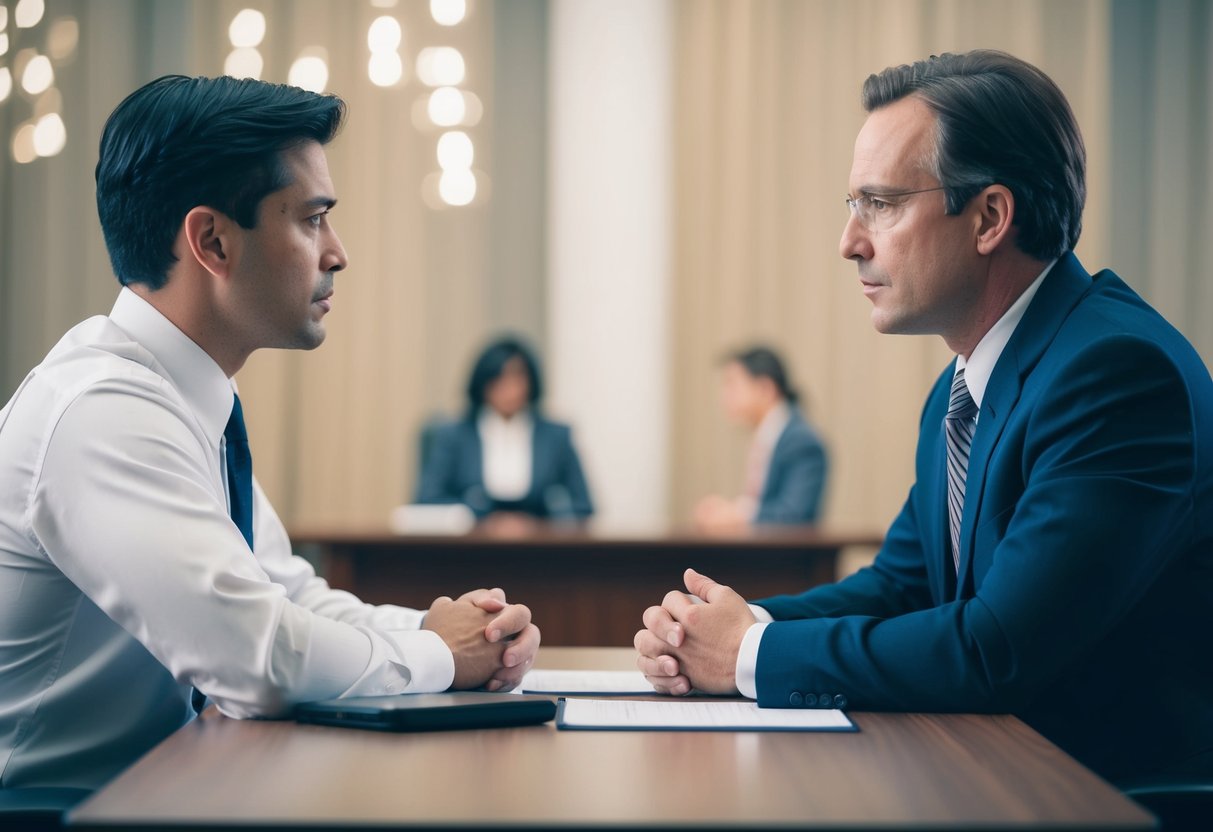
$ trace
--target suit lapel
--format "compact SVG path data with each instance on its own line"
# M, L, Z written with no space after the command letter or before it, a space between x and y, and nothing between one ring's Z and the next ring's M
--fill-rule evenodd
M467 463L469 472L473 481L483 485L483 445L478 426L473 422L466 427L467 435L467 447L470 452L467 457Z
M915 463L917 475L913 496L925 565L933 599L938 603L943 603L952 598L953 574L948 524L947 497L946 445L944 421L948 405L950 388L955 366L954 360L940 375L928 396L920 423L920 434Z
M1074 307L1091 285L1091 278L1071 252L1059 259L1040 287L995 366L985 392L970 453L961 526L960 568L956 586L957 597L963 597L971 569L975 533L981 514L981 506L989 463L1022 389L1023 383Z
M794 426L794 422L798 417L794 410L790 415L788 422L781 431L775 443L772 447L759 497L760 505L766 502L774 482L777 471L777 465L782 458L781 447L789 440L788 438Z
M944 419L947 410L948 394L944 392L938 418L932 420L936 425L933 457L935 461L933 482L929 484L934 521L929 527L931 539L924 541L924 551L939 554L928 559L928 571L931 576L933 595L940 603L954 594L954 576L952 572L951 542L949 529L946 442ZM955 361L943 376L948 381L943 390L950 391L950 381L955 371Z
M533 419L534 423L532 439L532 470L531 493L536 496L540 496L540 484L550 482L547 472L552 464L552 450L547 423L535 415Z

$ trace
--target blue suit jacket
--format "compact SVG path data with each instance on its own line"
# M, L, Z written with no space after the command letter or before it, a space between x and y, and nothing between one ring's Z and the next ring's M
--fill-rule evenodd
M775 445L754 522L760 524L802 524L815 522L819 513L827 472L827 459L825 449L819 437L794 407L790 419Z
M482 469L482 444L475 420L466 419L444 425L436 429L430 439L431 446L426 453L415 497L417 503L465 503L479 518L499 509L517 510L545 518L585 518L592 514L593 507L585 477L567 425L550 421L535 414L532 446L532 482L528 494L519 502L506 504L494 502L485 490Z
M952 570L947 527L944 421L953 369L943 372L926 402L921 423L914 486L873 565L837 584L759 602L777 619L762 637L756 668L759 704L786 708L808 694L845 697L854 708L946 712L1013 712L1097 772L1119 780L1173 766L1213 748L1213 385L1207 368L1185 339L1110 271L1090 277L1072 255L1066 255L1045 279L993 371L981 408L971 451L962 526L959 577Z

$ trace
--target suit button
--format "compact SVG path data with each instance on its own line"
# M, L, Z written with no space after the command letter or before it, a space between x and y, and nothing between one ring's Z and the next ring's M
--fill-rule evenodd
M833 707L840 710L845 709L849 703L846 696L838 693L833 700Z
M804 703L805 707L812 708L816 707L818 698L815 694L810 693L805 695L804 699Z
M804 697L800 691L793 691L789 697L789 704L794 707L800 707L804 702Z
M833 697L829 694L823 693L818 696L818 707L823 708L831 708L832 706Z

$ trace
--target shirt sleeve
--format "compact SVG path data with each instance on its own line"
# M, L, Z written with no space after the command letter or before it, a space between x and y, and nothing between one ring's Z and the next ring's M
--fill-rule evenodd
M327 581L317 575L309 562L293 553L287 532L261 487L254 478L254 541L255 557L271 580L282 585L293 603L332 620L384 630L419 630L426 611L387 604L377 605L365 603L350 592L332 588Z
M288 545L268 534L265 549L255 558L227 513L218 463L188 410L171 392L149 381L125 379L93 385L69 405L46 440L42 469L28 498L25 526L31 542L110 617L147 648L179 681L199 688L232 717L278 716L298 702L343 696L444 690L454 678L453 657L436 633L418 630L421 612L367 609L348 594L337 594L292 560ZM256 503L264 513L268 503L260 491Z
M748 628L739 650L735 674L735 683L741 695L751 699L757 699L757 685L756 678L758 654L763 633L770 622L760 620ZM756 608L751 605L752 610L761 610ZM768 619L771 617L762 610Z

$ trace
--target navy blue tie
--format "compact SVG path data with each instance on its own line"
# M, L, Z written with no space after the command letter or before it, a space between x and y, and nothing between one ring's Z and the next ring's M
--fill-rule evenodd
M226 461L231 518L247 541L249 548L253 549L252 486L252 462L241 403L238 396L234 396L232 412L224 432Z
M253 546L252 500L252 466L247 433L240 400L235 394L232 411L224 431L230 514L231 518L241 532L251 551ZM200 714L205 704L206 695L195 686L191 695L191 702L195 712Z

